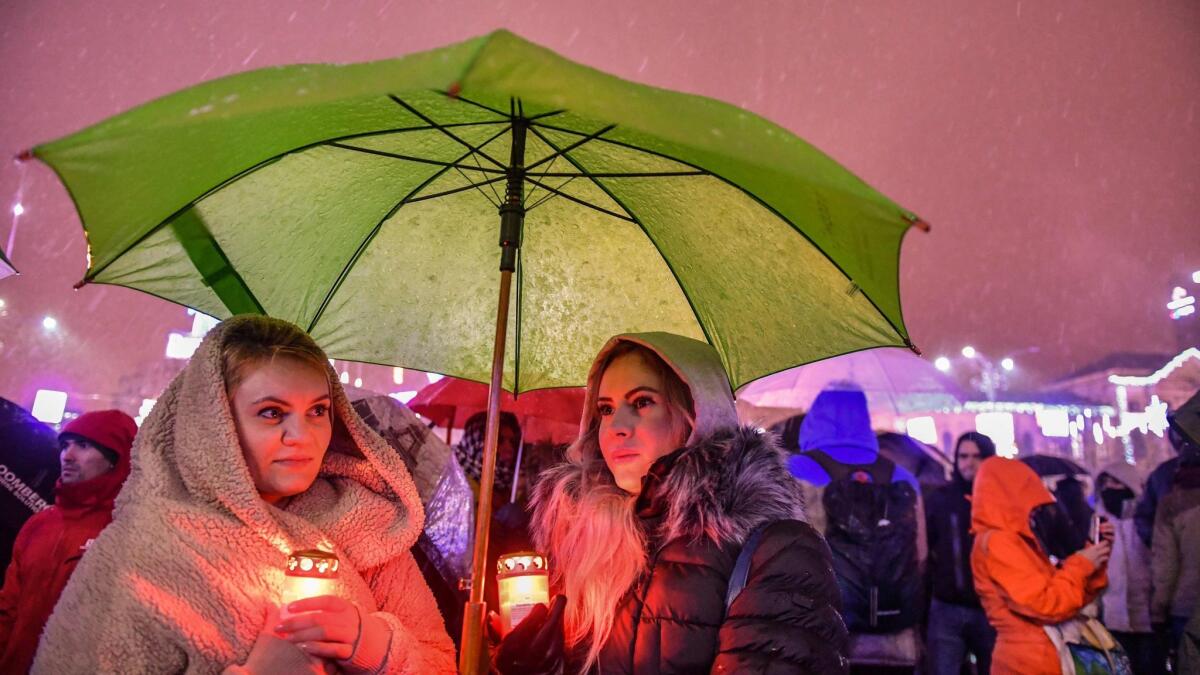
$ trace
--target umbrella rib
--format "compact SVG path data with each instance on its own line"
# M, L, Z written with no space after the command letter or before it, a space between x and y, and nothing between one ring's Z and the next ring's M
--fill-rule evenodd
M484 185L489 185L497 182L506 180L506 177L502 176L479 183L475 183L436 193L409 198L406 203L412 203L432 199L457 193L470 190L474 188L480 188ZM487 198L486 192L482 194ZM490 203L490 198L487 199Z
M483 157L494 164L502 170L506 169L505 165L497 161L481 149L474 146L456 135L445 126L440 124L394 94L387 95L395 102L423 121L437 129L451 139Z
M693 171L665 172L584 172L579 173L559 172L547 172L530 174L540 178L553 177L576 177L583 176L591 178L633 178L666 177L707 176L713 175L703 170L695 170Z
M557 196L559 196L585 207L590 208L610 216L631 222L636 222L630 215L618 213L591 203L547 185L530 177L526 176L525 180Z
M494 108L457 94L453 94L448 91L438 89L438 93L442 94L449 98L467 103L501 116L507 119L511 119L511 115ZM526 120L533 120L558 115L566 112L566 109L557 109L527 117Z
M278 161L286 155L305 151L320 146L326 146L332 142L379 135L412 131L433 130L435 126L405 127L356 133L324 139L286 150L264 159L227 179L223 180L180 207L144 233L105 264L87 273L83 281L89 282L103 272L114 262L145 241L185 211L200 201L230 184ZM468 126L479 126L502 123L506 120L483 122L459 123L442 125L447 127ZM489 143L509 128L505 127L502 131L491 138Z
M701 320L695 303L671 262L668 260L647 228L620 199L598 180L591 179L594 185L601 190L615 203L629 214L628 220L636 224L651 243L661 259L674 278L678 287L688 303L696 322L708 343L716 349L716 344L713 340L707 327ZM538 130L536 125L530 125L530 130L551 147L557 149L554 143ZM583 166L576 160L564 152L563 157L581 172L586 172ZM731 395L736 397L734 384L729 382ZM724 367L724 357L718 352Z
M331 147L357 152L402 160L432 165L457 168L459 166L454 163L407 155L348 145L336 141L327 143L324 145ZM505 172L499 169L467 166L467 169L476 170L486 173L499 174L503 175Z
M543 197L541 197L531 205L526 207L526 212L531 211L557 195L553 193L549 193ZM580 176L574 175L557 186L557 189L560 190Z
M551 145L557 152L542 158L531 165L525 167L526 171L533 169L556 157L572 150L590 141L598 138L603 134L613 129L616 125L612 124L588 135L576 142L561 149Z
M399 201L381 218L363 240L341 271L326 295L306 330L310 335L348 274L387 220L391 218L400 208L411 201L415 195L447 172L450 167L443 167L431 175ZM507 131L510 127L506 127L494 135L485 142L490 142ZM458 161L466 158L470 153L461 156Z
M663 158L705 172L712 177L745 194L778 218L789 225L811 245L850 282L855 281L838 262L793 221L785 216L762 198L735 182L687 161L629 143L608 138L595 138L600 142L612 144ZM877 302L859 285L858 291L904 342L894 346L910 347L911 342L891 318L881 310ZM577 136L584 135L583 132L547 124L531 124L530 128L544 141L554 147L544 136L536 131L536 127L540 126L544 128Z
M494 207L499 208L503 200L496 188L493 181L487 183L492 193L497 199L493 202L481 189L480 192ZM480 170L484 170L477 156L472 153L470 156ZM465 179L470 180L460 169L459 172ZM489 143L499 136L491 138L486 142ZM507 126L507 130L511 131L512 125ZM507 172L504 172L504 173L507 178Z

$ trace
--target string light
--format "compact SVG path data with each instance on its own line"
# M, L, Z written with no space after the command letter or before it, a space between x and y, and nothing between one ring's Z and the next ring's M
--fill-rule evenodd
M1110 383L1115 385L1144 387L1153 386L1176 370L1185 365L1189 359L1200 361L1200 348L1187 348L1177 355L1156 372L1146 376L1129 376L1111 375L1108 379Z

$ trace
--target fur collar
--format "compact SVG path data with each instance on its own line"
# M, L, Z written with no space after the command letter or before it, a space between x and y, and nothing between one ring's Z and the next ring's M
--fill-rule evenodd
M650 488L654 511L661 513L657 532L646 534L663 543L679 538L695 541L706 538L718 545L740 545L754 528L764 522L787 519L806 521L800 484L787 470L782 453L773 435L759 432L750 426L720 430L678 451L668 472ZM579 500L580 486L584 484L584 466L569 462L550 469L539 483L534 523L549 524L555 511L565 508L579 518L587 518L585 503ZM611 474L603 474L611 483Z

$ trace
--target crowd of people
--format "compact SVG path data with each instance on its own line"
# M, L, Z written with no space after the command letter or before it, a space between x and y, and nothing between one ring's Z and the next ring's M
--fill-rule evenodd
M553 596L507 633L493 625L490 668L496 673L952 673L1199 672L1200 518L1200 393L1169 415L1170 438L1179 455L1146 477L1122 461L1095 476L1094 517L1086 518L1025 462L998 457L990 438L974 431L957 439L949 481L932 488L881 452L863 392L838 384L821 393L788 439L739 423L729 383L715 351L703 342L665 333L614 336L598 353L589 372L579 438L557 457L516 465L521 428L511 415L501 423L496 512L491 515L493 561L502 550L531 548L548 556ZM430 571L428 550L421 547L429 489L414 482L423 453L443 452L474 490L480 481L483 417L472 418L453 452L424 427L405 435L374 428L351 403L321 349L301 330L281 320L243 315L214 328L141 426L121 411L88 412L67 423L58 435L61 470L53 505L28 518L17 537L0 592L0 672L440 673L456 671L457 588ZM336 555L336 581L325 594L284 602L283 591L297 551Z

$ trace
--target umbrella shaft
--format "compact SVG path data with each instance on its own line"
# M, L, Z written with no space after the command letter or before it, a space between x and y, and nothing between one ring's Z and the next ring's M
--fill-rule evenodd
M525 178L524 159L526 135L528 123L525 119L518 117L513 119L510 163L506 170L507 178L505 200L499 210L501 218L500 236L499 243L502 253L500 270L504 272L515 271L516 256L521 244L523 220L525 215L523 185Z
M512 271L502 269L501 274L491 381L488 399L484 452L475 525L470 596L465 612L459 668L462 673L475 673L479 667L483 646L482 641L484 614L482 610L486 580L485 569L487 558L499 425L499 415Z

